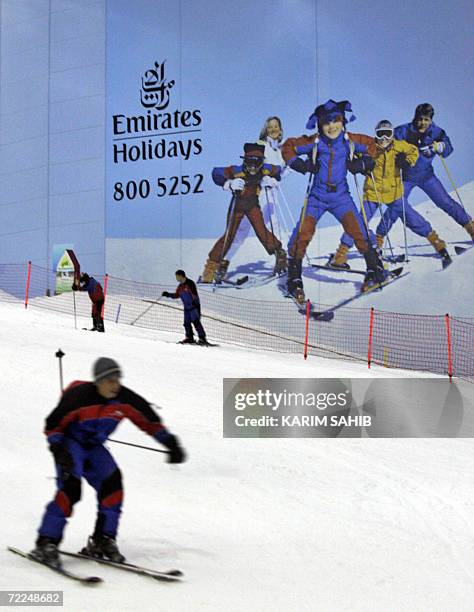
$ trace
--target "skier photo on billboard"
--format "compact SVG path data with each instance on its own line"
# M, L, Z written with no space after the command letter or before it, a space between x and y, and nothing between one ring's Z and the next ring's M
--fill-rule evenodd
M415 145L394 138L394 130L392 124L389 120L381 120L376 124L374 142L376 146L374 159L375 163L373 171L366 176L364 184L363 205L367 221L371 220L377 209L384 205L388 206L376 229L375 242L376 246L381 249L385 238L393 224L399 219L405 222L407 227L416 234L426 238L433 246L445 263L450 263L451 259L446 248L446 243L442 240L423 216L407 203L403 193L402 172L414 167L418 159L418 149ZM349 267L347 261L349 251L355 241L345 232L341 238L340 244L336 252L329 261L328 266L345 269ZM370 232L372 245L374 240L373 233Z
M403 173L404 191L406 200L414 188L418 187L429 197L436 206L442 210L467 231L470 237L474 240L474 221L461 204L451 198L441 182L434 173L433 160L438 156L444 161L453 151L453 147L447 133L433 121L434 109L430 103L421 103L416 107L413 119L410 123L400 125L395 128L395 138L406 141L418 147L420 155L416 164L412 167L407 168Z
M262 144L265 148L264 155L264 163L281 167L281 179L285 178L289 172L289 168L286 167L281 153L281 145L283 138L283 128L281 119L277 116L270 116L265 121L259 135L258 144ZM277 191L282 188L279 183L276 187L267 187L261 190L259 197L259 204L261 208L265 225L274 233L274 229L279 228L277 209L278 203ZM224 276L230 262L245 241L249 234L251 229L251 225L248 219L244 217L241 222L233 242L227 253L226 258L221 265ZM281 242L281 235L278 236ZM281 272L285 272L284 268Z
M274 188L281 177L281 167L264 163L265 146L257 143L245 143L244 148L243 164L221 167L215 167L212 172L212 176L214 183L232 194L227 216L225 232L217 241L209 253L201 278L201 282L206 283L218 282L225 276L228 266L227 254L234 240L242 219L247 217L261 243L269 255L275 255L275 272L286 270L286 254L279 239L266 227L259 203L259 196L262 190L269 188Z
M353 239L358 250L364 256L367 268L363 289L383 281L386 275L383 265L375 249L371 246L364 222L351 196L347 180L347 172L367 174L373 170L374 162L369 152L369 146L373 142L370 137L346 132L346 123L355 119L352 114L348 121L345 114L352 111L350 101L337 102L331 99L316 108L309 118L305 128L311 130L318 126L318 132L311 135L287 139L282 146L283 158L290 168L302 174L309 174L309 178L306 195L299 219L291 235L288 246L288 293L299 303L303 303L305 299L302 277L302 262L316 229L316 225L324 213L329 212L341 223L345 231Z

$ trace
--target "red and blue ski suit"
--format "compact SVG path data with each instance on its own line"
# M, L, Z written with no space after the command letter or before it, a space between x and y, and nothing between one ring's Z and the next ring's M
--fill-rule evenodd
M205 331L200 320L201 315L200 306L200 302L197 289L195 283L190 279L186 278L184 282L180 283L174 293L164 292L165 297L176 299L180 298L183 304L184 310L184 326L187 340L193 340L194 336L192 326L193 324L201 341L206 341L206 336Z
M74 381L64 392L58 405L46 419L45 433L50 445L60 443L64 445L72 458L73 466L70 474L64 479L62 469L56 464L58 490L53 500L48 504L38 531L40 536L46 536L57 542L61 540L67 519L72 513L73 505L81 499L81 482L83 477L97 492L98 512L94 535L105 535L115 538L117 532L123 497L122 478L121 473L112 455L103 445L122 420L127 418L140 428L165 446L171 445L176 438L165 428L160 419L146 400L129 389L122 386L116 398L107 400L98 393L96 385L92 382Z
M367 253L369 249L367 234L363 221L351 197L346 177L347 173L347 162L350 158L351 152L348 138L343 131L336 139L330 139L323 135L304 136L297 138L289 138L282 146L283 157L287 165L291 167L292 162L299 156L303 155L312 156L314 147L317 146L317 161L319 165L319 170L314 176L309 195L304 219L300 218L293 231L288 244L288 252L290 256L299 260L304 257L308 245L314 234L317 223L325 212L329 212L341 223L348 235L352 237L358 250L362 253ZM355 154L368 154L368 145L360 143L365 136L350 134Z
M440 180L435 176L432 163L436 154L425 148L436 142L443 142L445 147L441 155L444 159L454 151L451 142L445 131L433 122L424 133L420 133L412 122L396 127L394 133L396 139L403 140L418 147L421 152L415 166L404 171L404 194L407 199L413 188L418 187L427 194L434 204L445 212L459 224L464 226L470 222L471 218L461 205L450 197Z
M281 167L265 163L256 175L249 175L246 171L244 165L234 165L226 167L214 167L212 173L212 178L215 184L223 187L228 180L239 178L245 180L245 186L242 192L234 194L227 215L225 233L217 241L209 253L209 260L219 265L227 254L234 241L242 219L246 217L253 228L258 239L270 256L281 249L281 241L266 226L259 202L261 190L260 182L266 176L281 180Z
M92 304L92 310L91 314L93 321L94 329L100 328L103 324L102 311L104 305L105 299L101 284L93 277L90 277L86 284L78 287L79 291L87 291Z

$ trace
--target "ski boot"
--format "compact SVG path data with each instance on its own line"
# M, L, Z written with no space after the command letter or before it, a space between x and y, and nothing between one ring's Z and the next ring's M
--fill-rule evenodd
M214 275L214 279L216 283L220 284L226 276L230 262L229 260L223 259L222 259Z
M117 563L122 563L125 561L125 557L120 552L114 538L104 535L93 535L88 538L87 545L80 552L80 554L91 557L104 558Z
M39 536L36 542L36 547L30 554L35 560L55 568L61 568L61 562L58 550L58 543L51 538L44 536Z
M452 261L452 260L446 248L446 243L441 239L433 229L427 237L427 240L430 242L442 259L442 264L443 268L447 267Z
M439 250L438 253L440 255L442 259L442 265L443 269L450 265L452 263L452 259L449 254L446 248Z
M93 327L90 331L105 332L103 319L101 317L97 317L99 318L93 319Z
M273 275L279 275L284 274L288 270L287 252L281 247L274 252L276 259L274 268Z
M344 269L351 269L347 262L349 247L341 242L336 252L336 253L331 255L328 261L327 266L331 268Z
M203 346L209 346L209 343L206 338L199 338L199 340L197 342L198 345Z
M470 220L465 226L464 224L464 229L468 232L474 243L474 220Z
M194 339L194 338L187 337L180 341L179 340L179 344L194 344L196 343Z
M215 275L219 267L219 263L211 260L207 259L203 272L200 278L199 282L204 283L213 283L215 280Z
M362 292L366 292L377 285L384 282L388 275L388 273L384 268L379 256L374 249L370 249L364 256L367 267L367 271L361 289Z
M302 259L290 259L288 263L288 274L287 289L290 296L293 297L298 304L303 304L305 301L305 297L302 280Z

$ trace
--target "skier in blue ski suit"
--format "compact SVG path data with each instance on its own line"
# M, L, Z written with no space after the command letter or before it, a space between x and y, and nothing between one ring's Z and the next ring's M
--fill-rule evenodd
M83 478L97 491L97 519L94 531L82 553L91 556L105 557L116 562L122 562L124 558L117 546L116 539L123 498L123 489L121 472L111 454L104 444L122 420L127 418L169 450L168 463L180 463L185 460L185 454L177 438L164 425L160 417L146 400L121 384L121 369L117 362L107 357L101 357L94 363L93 370L94 382L75 381L66 388L57 406L47 417L45 430L50 450L54 457L57 473L57 490L54 498L47 506L39 529L35 549L30 553L36 560L54 567L60 567L58 548L68 519L72 514L74 505L80 500Z
M374 168L374 161L368 153L369 148L365 141L373 141L369 137L345 132L344 127L346 123L345 113L352 110L349 101L336 102L330 99L325 104L318 106L308 120L307 129L313 129L317 123L319 132L310 136L303 136L286 140L282 147L283 158L289 167L303 174L310 172L313 176L310 191L298 222L293 231L288 244L288 291L299 303L305 300L302 282L302 260L315 231L317 223L325 212L330 212L340 221L344 229L354 240L356 247L364 256L367 266L366 284L383 281L384 277L383 265L374 248L370 245L363 220L352 199L346 177L348 170L353 173L368 173ZM300 156L308 157L303 160ZM350 121L356 118L351 116Z
M410 193L414 187L418 187L427 194L436 206L444 211L460 225L464 227L474 241L474 221L458 202L451 198L440 181L435 175L432 164L436 155L446 158L454 151L449 138L445 131L433 122L434 110L429 102L417 105L412 122L395 127L395 138L417 146L420 153L417 163L413 167L405 169L403 174L405 199L408 199Z
M184 344L195 344L193 329L193 324L199 337L198 344L207 345L206 334L201 322L201 313L200 302L196 285L191 279L187 278L185 272L181 269L176 271L175 276L179 284L174 294L163 290L162 296L168 298L176 299L180 298L183 304L184 310L184 325L186 337L179 343Z

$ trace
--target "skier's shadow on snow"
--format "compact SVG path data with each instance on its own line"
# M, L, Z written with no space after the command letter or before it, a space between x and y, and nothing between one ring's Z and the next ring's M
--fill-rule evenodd
M244 274L249 275L259 278L267 276L272 273L273 269L266 266L269 263L262 260L259 260L255 262L249 262L245 264L242 264L233 269L229 274L229 279L231 279L235 276Z
M409 258L432 258L441 259L439 255L436 253L411 253L410 255L409 253Z
M462 240L446 241L447 246L448 245L466 245L470 246L473 244L471 240L467 239L467 240L460 241ZM412 249L410 248L415 248L430 247L429 242L424 243L408 244L408 250Z
M360 283L350 278L343 278L344 274L343 272L330 272L326 273L320 269L308 267L303 269L303 278L308 278L320 282L337 285L354 285L356 286Z

